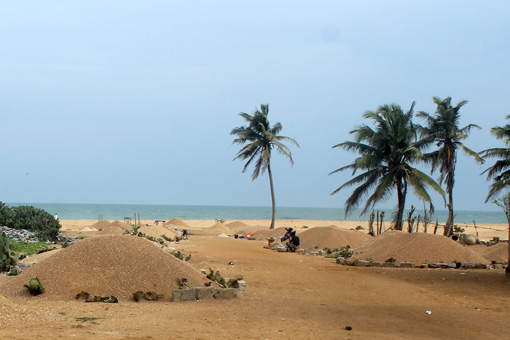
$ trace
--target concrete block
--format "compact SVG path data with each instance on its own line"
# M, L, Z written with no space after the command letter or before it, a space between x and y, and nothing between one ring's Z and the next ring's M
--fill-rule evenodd
M370 266L373 267L382 267L382 264L379 262L372 262Z
M368 267L370 265L370 261L364 260L358 260L356 264L356 266L361 267Z
M351 265L351 266L355 264L356 260L351 258L347 259L344 262L345 265Z
M466 262L462 262L460 265L460 269L487 269L487 265L484 263Z
M382 267L397 267L397 264L394 262L384 262L382 265Z
M336 263L339 264L345 264L345 258L341 257L339 257L336 259Z
M494 266L494 270L495 269L501 270L504 269L503 264L499 263L496 263L492 266Z
M441 262L437 263L429 263L428 266L430 268L457 268L457 264L455 263L446 263Z
M304 249L299 249L295 251L297 252L296 253L299 255L304 255L305 251Z
M205 300L214 299L214 287L199 287L194 289L196 294L195 297L196 300Z
M402 268L413 268L415 267L415 263L409 262L401 262L399 266Z
M319 253L319 251L317 250L313 250L309 252L310 255L317 256Z
M325 251L323 250L318 250L317 253L319 256L323 256L326 255Z
M195 301L196 299L196 294L195 289L184 289L180 290L175 290L173 291L171 301L176 302L191 301Z
M222 288L224 289L219 289L214 296L215 299L230 299L237 298L241 296L242 292L240 289L232 288Z
M237 284L235 284L234 288L241 289L239 290L244 291L246 287L246 282L243 280L239 280L238 279Z

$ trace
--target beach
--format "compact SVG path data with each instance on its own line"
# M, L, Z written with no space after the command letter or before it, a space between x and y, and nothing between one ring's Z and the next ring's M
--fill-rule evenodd
M265 237L255 240L243 240L232 237L217 237L224 227L240 232L256 232L258 228L268 229L269 220L229 220L221 222L214 220L174 220L174 225L155 224L155 220L142 220L140 230L157 235L162 231L169 235L172 229L181 230L185 228L191 233L188 240L169 243L171 247L191 257L188 264L195 269L218 270L226 278L242 277L247 285L244 295L238 299L185 302L170 302L168 297L160 301L135 302L130 299L122 299L119 304L90 303L56 297L49 291L37 297L12 294L4 276L0 277L0 286L5 288L4 293L0 289L0 339L89 339L263 339L507 339L507 322L510 317L510 286L507 282L503 270L471 270L400 268L367 268L338 265L334 258L279 252L266 249L268 243ZM349 222L310 220L278 220L275 228L292 227L301 234L333 225L349 232L359 226L366 228L359 233L367 233L367 222ZM98 220L62 220L62 233L77 236L86 236L89 240L105 231L91 230ZM478 230L480 239L508 238L508 225L483 225ZM58 256L47 252L32 261L42 267ZM75 270L68 265L66 274L58 273L53 276L73 277ZM137 265L136 254L130 253L132 267ZM150 273L140 272L140 281L150 277ZM113 237L135 238L133 236L109 235ZM471 226L465 233L476 232ZM94 268L88 268L90 275L94 275ZM146 267L153 266L144 259ZM117 229L108 229L112 233L117 233Z

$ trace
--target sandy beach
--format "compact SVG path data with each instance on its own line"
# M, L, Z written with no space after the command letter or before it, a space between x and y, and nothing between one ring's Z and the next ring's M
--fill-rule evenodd
M266 249L266 238L250 241L215 235L224 225L234 231L245 232L268 227L270 221L262 220L226 221L219 223L214 220L187 220L182 222L192 234L187 241L171 242L170 246L191 257L189 264L196 270L210 268L220 271L225 278L243 277L247 284L245 294L239 299L172 303L167 298L157 302L136 302L124 299L117 304L89 303L55 297L49 291L37 297L12 294L9 281L15 278L0 277L0 339L90 339L269 339L507 339L507 322L510 317L510 287L502 270L409 269L405 268L365 268L337 265L335 259L316 256L281 253ZM275 228L292 227L303 235L313 229L330 226L348 230L361 226L366 228L367 222L279 220ZM92 237L100 235L101 231L87 230L99 221L83 220L61 220L63 234ZM507 238L508 230L506 225L480 225L478 231L480 239ZM155 225L153 220L142 220L142 229L149 233L169 232L173 226ZM34 257L41 257L31 269L48 266L55 257L51 251ZM72 278L76 270L68 265L66 276L61 273L52 275ZM143 280L151 273L132 274L132 281ZM136 253L130 253L132 267L137 267ZM109 258L104 262L123 262L122 253L118 259ZM475 228L467 228L466 233L476 233ZM145 259L145 267L150 267L149 260ZM94 275L94 268L89 268L90 275Z

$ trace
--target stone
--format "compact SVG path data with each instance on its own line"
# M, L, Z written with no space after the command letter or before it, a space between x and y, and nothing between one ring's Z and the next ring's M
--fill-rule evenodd
M487 265L484 263L467 262L463 262L461 263L460 264L460 269L487 269Z
M351 258L347 259L346 259L344 263L346 265L351 265L351 266L355 265L356 260L355 260Z
M223 288L223 289L216 290L218 291L214 294L214 298L217 299L231 299L240 297L241 295L242 294L240 289L232 288Z
M428 266L430 268L457 268L457 264L455 263L447 263L440 262L436 263L429 263Z
M402 268L414 268L415 266L415 264L411 262L401 262L399 266Z
M344 264L345 262L345 258L341 257L339 257L336 259L336 263L339 264Z
M191 301L195 301L196 299L196 293L195 289L183 289L179 290L175 290L173 291L171 301L176 302Z
M195 291L195 299L198 300L207 300L214 299L214 287L198 287L194 289Z
M384 262L382 265L382 267L397 267L397 264L394 262Z
M246 288L246 282L243 280L237 280L236 285L235 283L234 288L241 289L239 290L244 291Z
M370 265L370 261L364 260L358 260L355 265L359 267L368 267Z

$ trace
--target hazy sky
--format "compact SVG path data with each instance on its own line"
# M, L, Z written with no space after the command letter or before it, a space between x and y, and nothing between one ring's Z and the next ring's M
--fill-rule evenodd
M348 131L365 122L361 114L383 104L396 103L407 109L415 99L416 109L434 113L433 96L452 97L454 105L462 100L470 101L462 110L462 124L478 123L483 130L475 130L465 144L476 151L503 145L490 135L490 127L506 124L504 117L510 113L510 26L508 1L256 1L4 1L0 8L0 144L0 201L46 203L105 203L235 205L271 205L267 174L252 183L251 172L241 173L244 162L232 161L240 147L232 144L231 129L244 124L238 112L251 112L268 102L271 122L282 122L283 134L297 139L302 148L292 147L295 167L277 155L272 158L278 206L343 207L350 190L330 196L332 191L350 178L350 172L328 176L331 171L352 161L355 155L330 147L351 138ZM491 204L483 204L489 185L480 173L485 169L461 154L457 168L454 197L457 210L498 210ZM380 207L394 207L397 201L395 196ZM444 209L440 200L435 199L436 208Z

